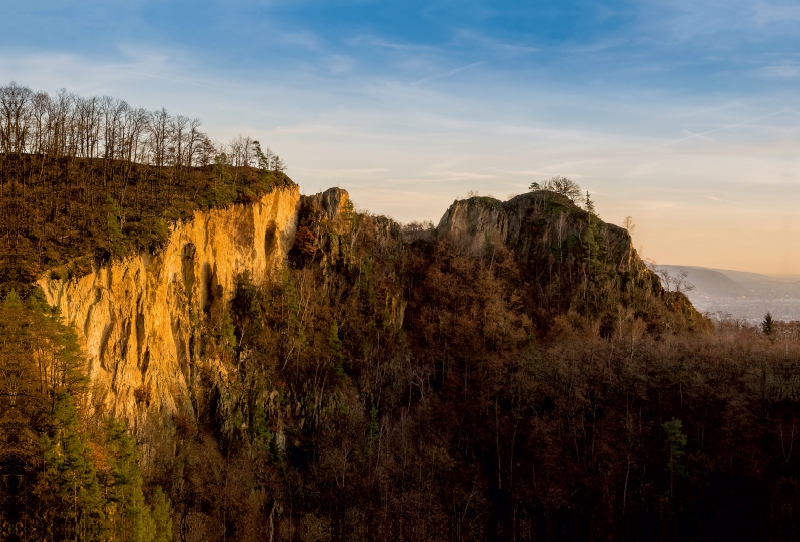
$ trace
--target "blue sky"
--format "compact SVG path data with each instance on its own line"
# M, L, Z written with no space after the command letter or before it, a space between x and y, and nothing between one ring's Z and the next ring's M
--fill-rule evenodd
M343 186L365 208L403 220L439 218L449 203L471 190L504 198L554 174L569 175L595 194L601 217L616 223L629 213L636 220L635 243L655 261L776 273L800 273L800 95L800 2L718 1L373 2L367 1L218 2L110 1L103 3L62 0L58 2L33 1L4 7L0 27L0 79L50 91L63 87L80 94L109 94L139 105L200 117L210 135L222 141L243 132L268 143L288 161L290 175L309 193L333 185Z

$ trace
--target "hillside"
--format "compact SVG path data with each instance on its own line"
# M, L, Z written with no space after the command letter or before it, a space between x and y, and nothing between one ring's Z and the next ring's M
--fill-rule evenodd
M165 110L149 111L109 97L83 97L62 93L52 96L13 84L0 88L0 249L2 259L0 282L31 283L47 270L57 277L79 276L91 272L92 266L134 253L159 251L169 235L169 225L177 221L191 219L197 210L255 201L275 187L294 185L283 173L286 165L268 148L263 151L259 142L239 136L228 144L215 146L200 128L201 120L170 114Z
M267 188L261 198L213 209L197 208L191 218L167 225L168 233L158 247L93 260L84 272L65 276L43 268L36 285L6 282L6 311L54 321L47 304L56 307L78 337L58 339L80 347L61 370L75 382L64 390L82 413L87 445L114 450L102 418L122 419L137 437L140 464L153 495L163 487L183 516L182 537L219 537L222 532L206 524L198 497L211 498L212 471L190 477L176 487L171 481L185 460L205 465L222 452L236 469L242 453L262 458L265 473L286 461L302 470L297 454L325 432L368 421L366 456L382 453L381 423L395 423L404 403L424 405L426 393L446 394L448 375L469 351L479 365L493 357L535 352L535 343L598 326L602 334L614 335L608 320L618 303L629 305L623 320L638 319L655 335L705 325L681 295L667 297L652 274L637 258L625 231L606 224L554 193L541 192L520 196L508 204L485 199L456 201L430 236L407 243L401 226L387 218L355 213L347 193L336 188L312 197L301 197L286 177L283 184ZM26 414L28 431L57 435L70 426L32 396L24 402L25 412L39 408L40 427ZM429 333L437 309L461 306L475 316L487 309L491 317L450 320L444 336ZM500 208L501 237L481 218L486 208ZM46 507L43 511L55 535L72 524ZM33 468L42 461L29 449L20 468ZM113 476L96 464L97 478L114 487ZM456 348L434 362L442 339ZM106 238L89 236L85 240L91 254ZM19 417L5 424L6 437L18 433ZM81 518L82 529L98 529L90 515ZM6 378L18 372L22 365L4 366ZM55 394L62 388L52 380L43 386ZM258 510L238 510L233 517L249 517ZM358 417L339 428L344 412ZM325 479L298 471L311 484ZM35 489L45 482L32 477L26 483ZM403 358L416 360L412 366L396 365ZM468 291L454 286L454 282L473 285ZM8 319L4 333L17 333ZM9 511L30 509L18 502ZM19 289L29 300L15 301ZM177 456L166 451L177 445ZM369 364L377 360L378 374Z
M303 196L274 159L248 138L212 152L214 164L160 156L154 111L138 142L148 149L136 159L104 157L114 137L79 152L80 145L46 146L17 120L0 119L4 261L0 294L0 452L2 536L10 540L596 540L777 539L796 529L800 460L793 450L800 327L777 322L771 335L740 322L704 319L681 292L668 291L634 251L628 232L554 191L536 190L505 201L477 197L453 201L435 228L402 225L388 218L356 211L348 193L338 188ZM11 93L28 124L39 107L16 86ZM83 120L70 134L93 133ZM92 101L73 97L74 112ZM235 147L245 158L229 160Z

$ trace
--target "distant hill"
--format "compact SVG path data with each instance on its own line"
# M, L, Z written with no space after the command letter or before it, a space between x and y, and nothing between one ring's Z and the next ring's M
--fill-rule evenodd
M755 322L760 321L766 312L770 312L776 319L785 321L800 320L800 276L773 276L755 273L720 269L714 269L692 266L668 265L659 265L659 269L667 270L672 276L676 276L682 271L686 271L688 282L695 286L695 290L687 292L687 295L698 310L715 314L729 316Z
M776 278L766 275L756 273L731 270L718 270L717 271L725 275L738 283L769 282L773 282L777 280Z
M719 270L687 266L677 266L663 265L658 268L667 270L671 275L676 276L682 271L687 271L687 280L695 286L696 290L692 293L694 296L701 295L712 297L728 297L735 298L746 296L748 292L741 284L734 280L728 275Z

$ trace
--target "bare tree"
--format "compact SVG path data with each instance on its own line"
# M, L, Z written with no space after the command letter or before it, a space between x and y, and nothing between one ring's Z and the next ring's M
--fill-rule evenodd
M532 190L545 190L555 192L568 197L571 201L576 202L582 197L582 191L580 187L577 183L566 177L559 175L547 180L540 184L536 182L531 183L529 188Z
M627 230L629 234L632 234L635 229L636 225L633 221L633 217L629 215L624 218L623 223L623 227Z
M163 109L152 112L149 116L146 128L147 132L147 140L151 163L157 166L161 166L165 164L167 151L167 142L171 126L171 119L166 109L162 108Z
M667 291L668 293L673 291L681 293L686 293L695 289L695 285L691 283L687 280L688 275L688 271L684 270L680 270L677 276L672 276L667 269L656 267L654 264L651 268L658 274L661 279L662 285Z
M250 137L238 136L225 148L215 148L210 139L199 128L202 122L181 115L171 116L165 108L155 111L131 107L127 102L109 97L78 97L61 88L54 96L12 83L0 88L0 154L19 154L28 153L46 156L50 159L68 158L103 158L109 161L121 160L121 170L125 179L134 163L148 164L173 168L170 177L180 182L187 168L208 165L217 154L227 153L233 167L261 167L266 170L280 172L286 169L284 161L270 149L260 155ZM119 172L120 164L104 164L104 182L114 169Z
M685 269L678 272L678 276L672 278L673 284L676 292L685 293L691 291L695 289L695 285L687 281L688 273Z
M24 152L27 140L27 116L28 110L26 106L30 99L32 94L31 90L26 87L20 87L14 82L0 90L0 151L7 153L15 153Z
M230 142L229 147L229 158L233 166L237 167L248 166L252 165L253 160L255 157L253 146L253 139L240 135Z

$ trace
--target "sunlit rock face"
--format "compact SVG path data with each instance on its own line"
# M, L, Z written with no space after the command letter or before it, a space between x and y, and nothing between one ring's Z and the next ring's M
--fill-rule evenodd
M347 191L337 187L333 187L324 191L308 197L325 212L329 220L334 221L340 218L347 210L351 205L349 195Z
M234 294L237 279L246 273L255 283L267 280L281 268L294 242L302 201L296 186L273 191L254 203L196 212L192 220L174 224L165 247L155 255L140 254L96 268L91 274L78 278L53 280L48 276L38 279L49 303L59 308L66 321L75 328L86 354L91 385L91 405L95 410L134 422L148 416L192 412L192 383L197 381L203 336L215 314L219 315ZM498 245L514 251L517 259L539 269L558 260L579 261L589 215L564 197L551 193L533 192L502 202L493 198L477 197L455 202L443 216L436 230L439 238L448 237L472 254L487 255ZM603 246L604 258L621 273L649 273L634 251L627 231L616 226L598 221L599 241ZM352 208L347 191L334 188L303 199L324 214L336 229L355 227L351 222ZM398 245L394 250L402 252L402 235L398 223L383 217L372 217L381 246ZM387 295L386 301L398 325L402 324L405 301L399 296ZM223 378L231 368L212 357L201 360ZM330 247L331 258L346 247Z
M93 407L105 413L132 421L147 413L171 414L182 410L191 411L190 388L199 354L202 323L233 297L237 277L247 273L254 282L262 282L279 269L294 241L300 196L297 186L275 190L254 203L196 212L192 220L174 224L165 248L155 255L140 254L96 268L91 274L70 280L52 280L45 276L38 281L51 305L58 307L68 323L73 326L81 340L87 356Z

